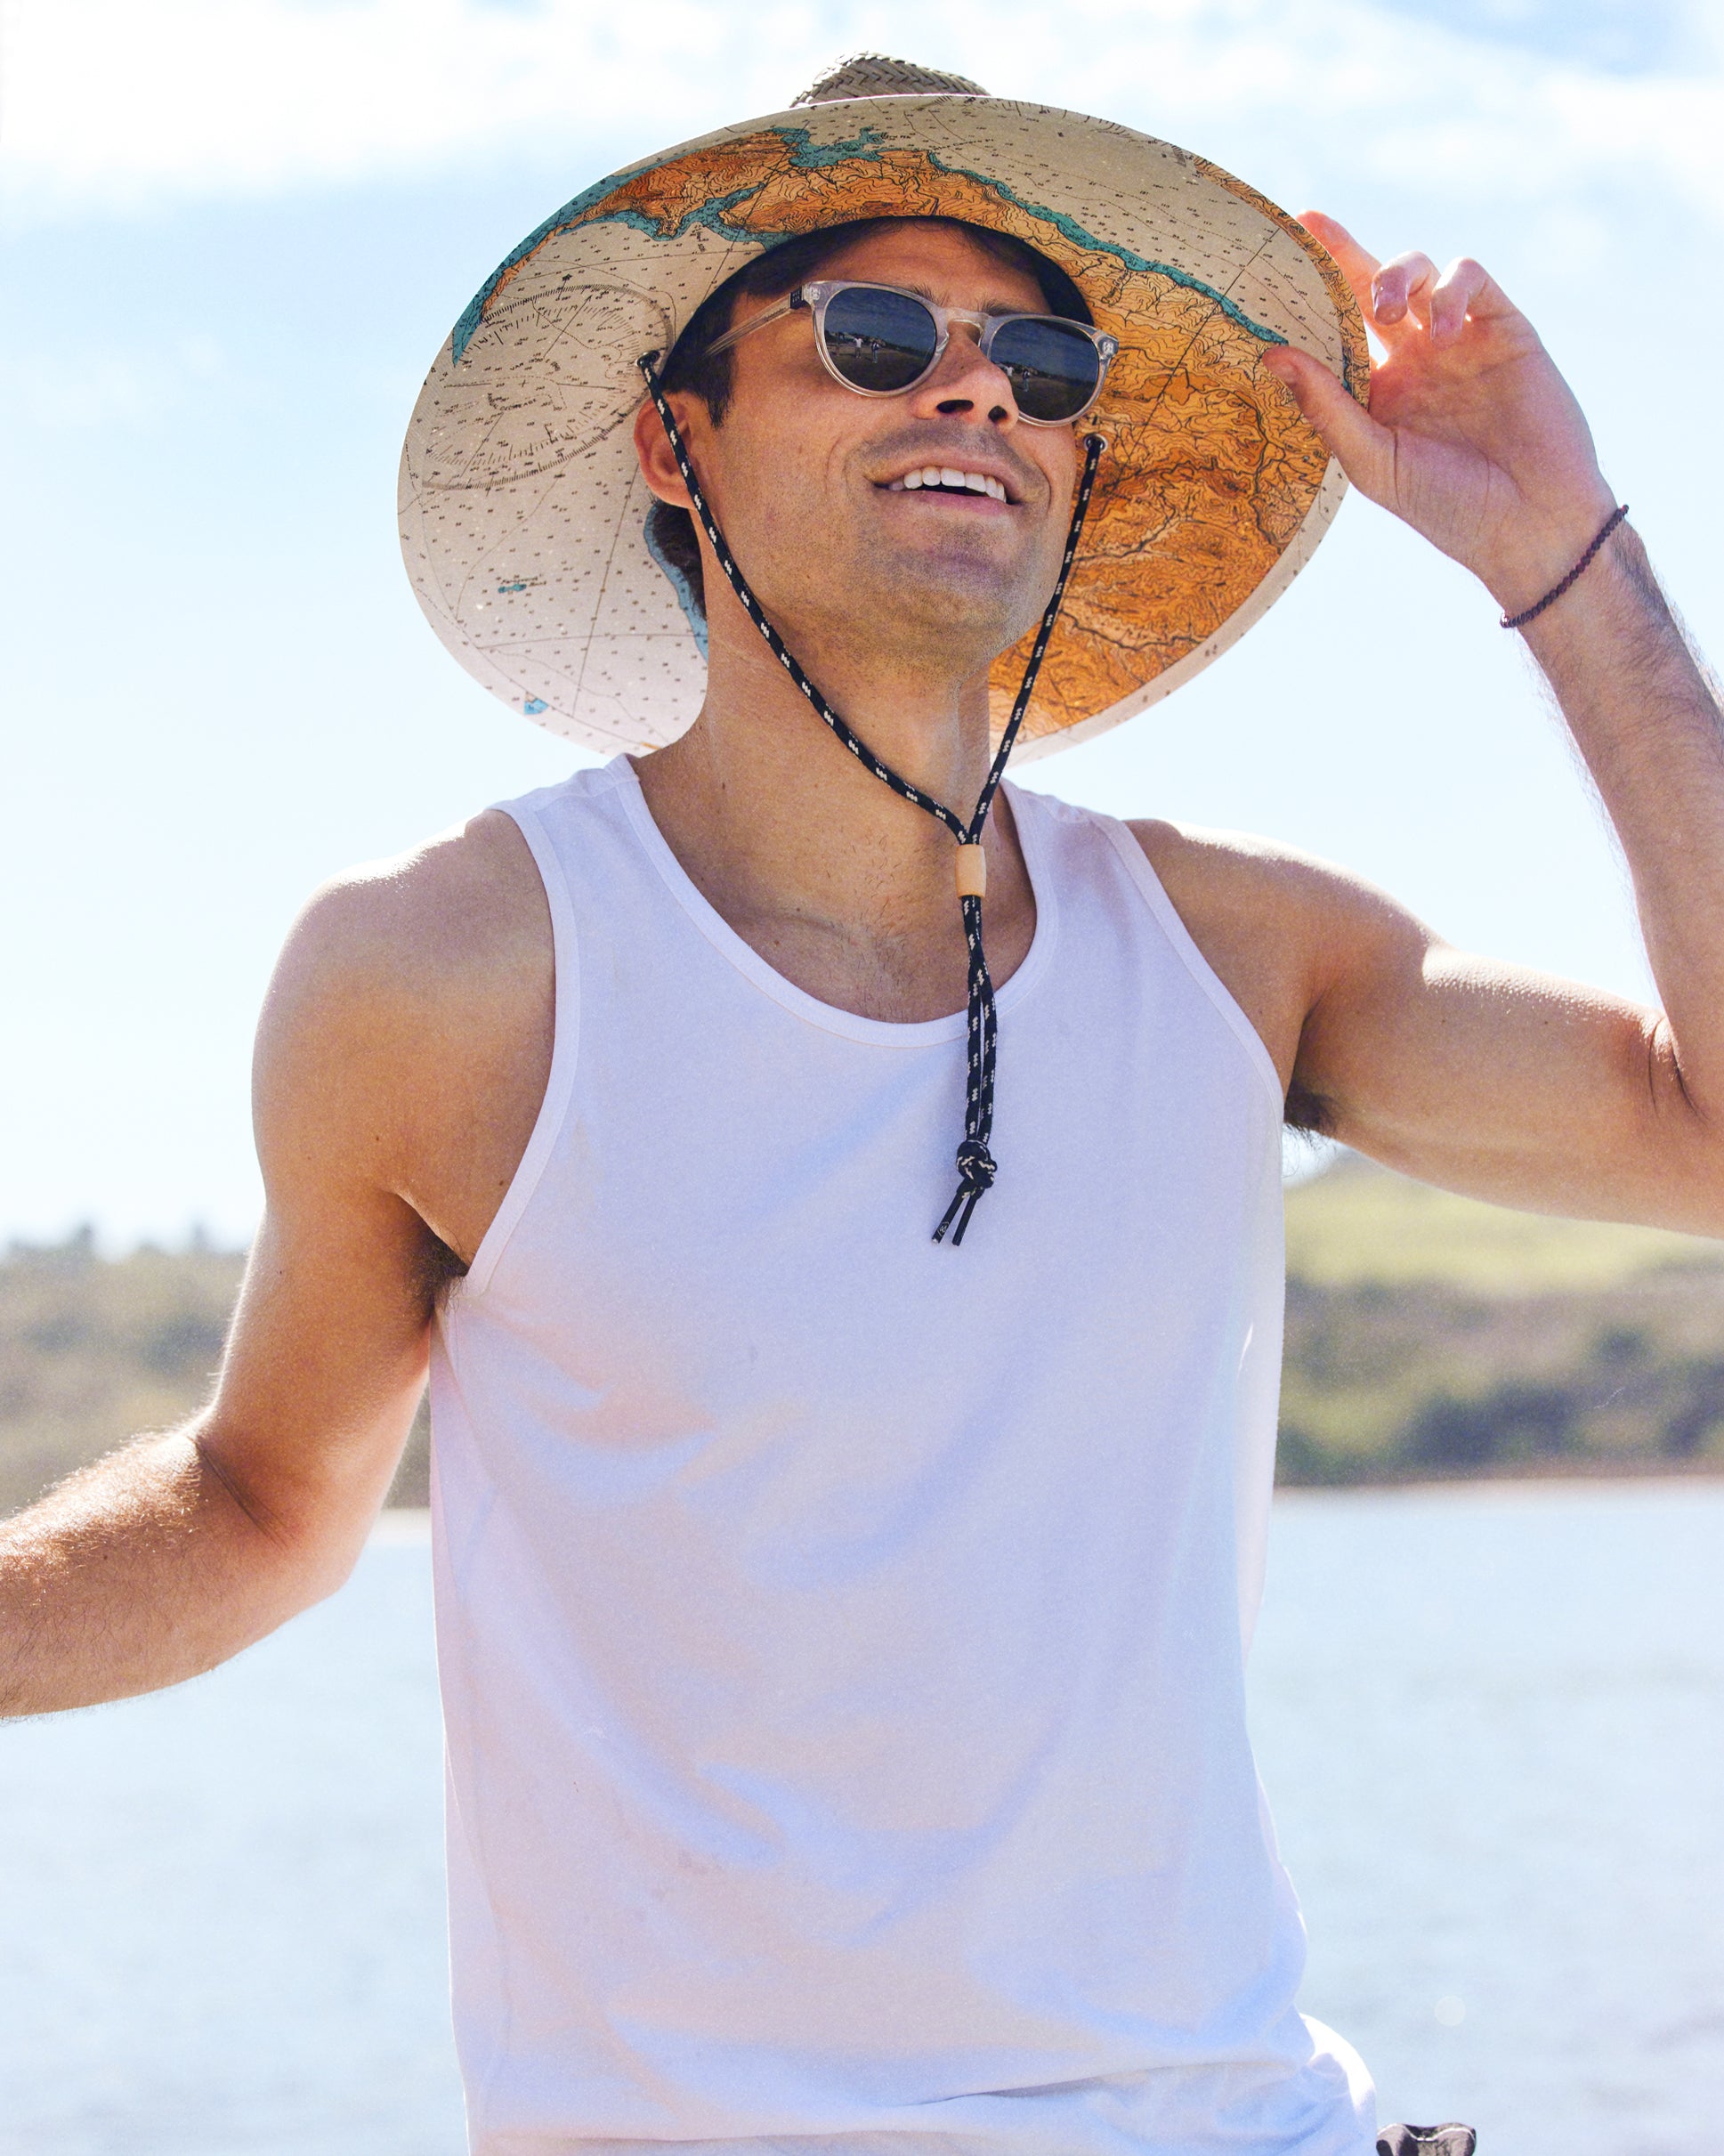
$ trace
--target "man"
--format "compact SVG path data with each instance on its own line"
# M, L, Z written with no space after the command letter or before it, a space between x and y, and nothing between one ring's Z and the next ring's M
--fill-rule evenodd
M1141 138L884 63L824 85L827 101L680 151L582 196L503 264L433 370L406 464L409 558L442 635L521 709L621 738L659 693L660 749L579 777L320 895L295 931L263 1014L257 1121L269 1200L214 1403L190 1428L121 1452L9 1525L0 1547L1 1700L20 1714L133 1693L209 1668L341 1582L383 1498L432 1355L457 2025L476 2146L490 2156L652 2143L907 2150L1359 2152L1371 2143L1370 2087L1345 2044L1296 2014L1301 1932L1258 1800L1241 1693L1267 1512L1279 1333L1279 1134L1283 1107L1404 1171L1510 1204L1724 1233L1724 772L1717 709L1597 467L1584 422L1530 328L1477 265L1374 261L1333 223L1291 223L1226 176ZM1040 620L1046 670L1016 716L1039 742L1141 703L1235 635L1307 551L1334 493L1314 430L1356 484L1476 571L1545 669L1633 869L1663 1012L1453 953L1381 894L1274 846L1084 814L990 784L990 674L1003 719ZM1161 253L1103 229L1124 200L1169 220ZM1356 321L1331 254L1384 348L1358 402Z

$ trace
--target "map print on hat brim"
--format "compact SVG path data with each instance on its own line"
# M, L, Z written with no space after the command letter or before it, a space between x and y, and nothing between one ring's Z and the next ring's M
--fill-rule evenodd
M668 348L706 295L767 246L819 226L881 215L945 215L1011 232L1059 263L1122 347L1090 424L1108 437L1089 525L1017 754L1019 761L1118 724L1192 677L1259 619L1315 549L1345 490L1321 442L1259 359L1267 344L1291 341L1326 362L1363 401L1368 372L1363 325L1338 270L1315 240L1259 194L1200 158L1129 129L1046 107L970 96L890 96L813 105L724 130L600 182L557 213L509 255L462 316L419 395L402 455L401 507L403 553L419 600L447 646L494 694L560 734L603 752L662 746L685 730L705 693L704 646L674 578L650 553L631 425L642 394L637 357ZM994 724L1004 724L1028 641L993 669Z

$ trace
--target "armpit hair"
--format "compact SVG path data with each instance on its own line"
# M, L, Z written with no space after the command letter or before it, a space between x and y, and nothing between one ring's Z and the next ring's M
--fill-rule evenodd
M427 1309L437 1308L452 1282L465 1276L469 1268L450 1247L427 1229L417 1268L417 1286Z
M1283 1118L1287 1128L1312 1136L1329 1137L1333 1135L1334 1117L1332 1105L1326 1098L1305 1086L1296 1077L1288 1086Z

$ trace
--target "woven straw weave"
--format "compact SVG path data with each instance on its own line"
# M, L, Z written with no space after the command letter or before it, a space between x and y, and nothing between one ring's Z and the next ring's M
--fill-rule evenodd
M878 53L862 52L838 60L792 103L797 107L870 96L941 93L988 94L979 85L960 76L932 69Z

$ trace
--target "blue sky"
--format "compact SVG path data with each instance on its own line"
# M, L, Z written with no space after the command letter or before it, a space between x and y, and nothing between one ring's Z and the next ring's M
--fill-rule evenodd
M246 1094L251 1025L273 954L298 904L320 879L568 770L571 752L490 702L437 647L406 589L393 537L394 461L417 384L457 312L498 258L553 206L617 163L787 100L834 53L873 45L969 72L997 90L1100 111L1214 157L1292 208L1325 207L1379 249L1479 254L1533 315L1587 405L1610 473L1702 640L1723 646L1715 263L1724 215L1724 57L1705 9L1600 0L1062 0L731 7L675 0L650 9L502 0L14 0L4 20L0 213L8 339L0 353L6 523L0 667L10 810L0 868L7 1051L0 1065L0 1235L50 1236L89 1217L111 1242L181 1235L193 1219L239 1237L256 1218ZM1265 831L1353 865L1397 892L1457 941L1637 992L1643 981L1620 868L1523 660L1470 580L1356 498L1310 569L1261 627L1198 682L1115 735L1032 767L1032 782L1102 807Z

